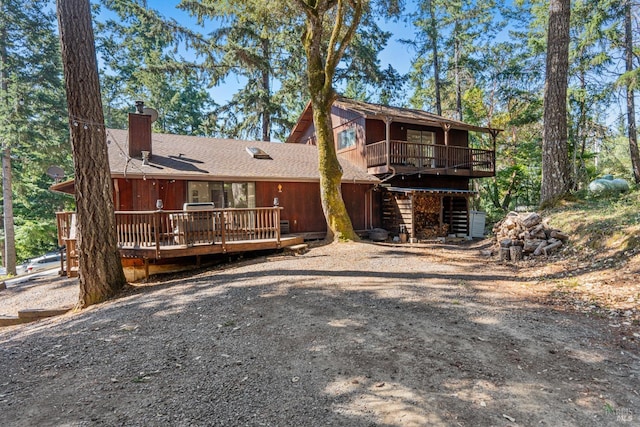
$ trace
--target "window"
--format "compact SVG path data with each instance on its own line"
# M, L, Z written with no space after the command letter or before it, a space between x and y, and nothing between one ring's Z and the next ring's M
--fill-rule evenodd
M436 144L435 136L435 132L410 129L407 129L407 142L421 144Z
M188 181L188 202L192 203L213 202L216 208L255 208L255 182L224 182Z
M342 131L338 133L338 150L340 150L356 146L356 130L354 126L350 128Z
M407 129L407 153L406 164L421 168L430 165L434 168L436 163L435 158L436 152L433 147L429 146L435 144L435 133L430 131Z

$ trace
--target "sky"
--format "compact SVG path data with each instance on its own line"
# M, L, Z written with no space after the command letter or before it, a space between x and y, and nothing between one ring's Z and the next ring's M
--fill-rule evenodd
M393 34L388 44L379 57L382 70L390 64L402 75L408 72L414 55L407 46L398 42L399 39L412 38L413 34L410 29L401 22L393 22L379 21L378 23L382 29ZM164 17L171 18L197 31L206 32L209 30L197 25L196 19L192 17L186 12L176 8L179 0L147 0L148 8L156 10ZM236 91L241 87L243 82L236 77L230 76L222 84L211 89L211 93L218 104L224 104L228 102ZM108 11L103 7L98 19L116 18L115 14ZM409 6L402 14L407 15L415 6L413 1L406 1Z

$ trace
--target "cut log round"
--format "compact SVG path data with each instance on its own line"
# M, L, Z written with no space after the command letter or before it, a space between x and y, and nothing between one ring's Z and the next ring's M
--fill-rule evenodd
M542 251L544 247L548 245L547 241L545 240L541 242L536 249L533 254L534 256L538 256L542 254Z
M535 226L540 223L542 219L538 213L532 212L522 219L522 223L526 228L530 228Z
M534 252L543 240L537 239L530 239L524 241L524 245L523 250L526 253Z
M557 241L546 246L542 249L543 252L545 256L547 256L553 251L561 246L562 246L562 241L558 241L560 240Z
M500 261L509 261L510 259L510 248L506 247L508 248L501 247L503 248L500 248L499 257Z
M523 252L523 248L520 246L512 246L509 248L510 252L510 257L512 261L517 261L522 260Z
M564 242L566 242L569 238L569 236L559 230L552 230L550 234L551 237L554 238L558 239Z

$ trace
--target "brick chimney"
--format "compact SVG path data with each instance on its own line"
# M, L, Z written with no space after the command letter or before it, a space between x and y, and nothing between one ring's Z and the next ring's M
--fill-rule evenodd
M136 112L128 114L129 124L129 157L138 159L142 159L142 151L148 151L150 159L152 152L152 131L151 133L152 116L144 113L144 101L136 101Z

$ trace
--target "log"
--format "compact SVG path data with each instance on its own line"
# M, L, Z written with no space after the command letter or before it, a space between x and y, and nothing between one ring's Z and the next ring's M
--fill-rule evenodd
M530 230L530 234L533 235L537 234L541 231L543 231L545 226L543 225L545 224L541 223L537 225L532 229Z
M535 213L537 212L533 212L529 214L523 219L522 218L522 223L526 228L530 228L538 224L542 221L542 219L539 214Z
M516 226L516 225L515 221L511 218L507 218L502 225L502 228L505 229L510 230L515 228Z
M506 238L508 239L503 239L500 241L500 245L502 248L506 248L510 247L513 243L512 239Z
M546 240L548 237L544 230L540 230L534 235L532 236L539 239Z
M502 247L503 248L500 248L499 256L499 260L502 262L503 261L509 261L510 259L510 248L506 248Z
M559 240L555 242L548 245L543 248L542 247L542 251L546 257L547 255L548 257L549 253L550 253L561 246L562 246L563 242Z
M523 252L528 253L535 251L540 244L544 240L536 239L530 239L524 241Z
M512 261L517 261L522 260L523 254L523 248L520 246L512 246L509 248L510 252L510 257Z
M533 254L534 256L538 256L542 254L542 251L544 247L548 245L547 241L545 240L543 240L538 246L535 250Z
M554 238L558 239L564 242L566 242L569 238L569 236L559 230L552 230L550 234L551 237Z

